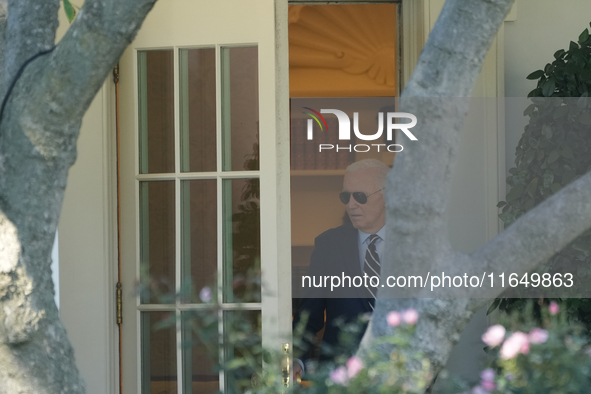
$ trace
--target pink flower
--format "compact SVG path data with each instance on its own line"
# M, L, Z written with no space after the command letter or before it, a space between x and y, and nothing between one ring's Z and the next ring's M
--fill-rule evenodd
M210 287L205 286L205 287L202 288L199 294L199 297L201 301L205 303L209 303L212 299L212 291Z
M496 385L494 382L488 381L482 381L481 383L481 387L488 392L490 392L496 389Z
M551 315L555 315L558 314L559 310L560 309L558 304L556 302L552 301L549 305L549 312Z
M531 344L538 344L545 343L548 339L548 331L540 328L535 328L530 331L528 335L528 339Z
M529 351L529 344L528 337L525 333L521 332L515 332L505 341L501 349L500 354L503 359L510 359L514 357L519 353L527 354Z
M347 369L343 366L341 366L331 372L330 373L330 379L336 384L342 385L346 386L348 382L347 373Z
M388 325L392 327L397 327L401 322L401 317L399 313L393 311L388 313L387 318Z
M490 327L488 329L482 336L483 342L492 347L498 346L503 342L506 332L505 328L501 325L497 324Z
M477 386L472 389L471 394L489 394L489 391L486 390L480 386Z
M419 316L418 312L415 310L411 308L403 312L402 318L404 322L410 325L413 325L417 323Z
M358 357L357 356L353 356L348 360L346 364L347 368L347 375L349 379L350 379L357 375L358 372L363 369L363 364L362 360Z
M480 377L482 381L493 382L495 378L495 372L490 368L484 370L480 373Z

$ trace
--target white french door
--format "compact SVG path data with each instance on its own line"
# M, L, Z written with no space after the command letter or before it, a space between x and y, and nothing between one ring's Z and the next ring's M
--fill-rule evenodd
M214 369L215 364L246 356L228 337L228 325L237 318L251 325L258 342L267 348L280 350L291 338L291 315L289 195L289 155L287 49L287 1L275 0L242 1L162 0L157 3L120 62L121 235L123 302L122 377L123 393L215 393L227 390L241 379L243 388L249 383L251 371L247 367L238 374L225 374ZM210 341L196 335L191 321L197 312L214 316L218 335ZM148 292L136 292L138 282Z

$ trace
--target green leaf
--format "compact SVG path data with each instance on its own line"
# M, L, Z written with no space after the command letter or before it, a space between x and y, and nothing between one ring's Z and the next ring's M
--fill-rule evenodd
M500 298L496 298L492 304L491 304L486 313L486 315L488 315L494 311L499 305L501 301L501 299Z
M553 134L552 127L549 125L544 125L542 128L542 135L548 139L552 139L551 138Z
M536 156L536 152L533 150L528 150L524 156L524 162L528 165L532 163Z
M586 29L580 34L578 41L581 45L589 39L589 31L590 30Z
M508 212L505 212L498 215L499 219L507 226L511 224L515 219L513 214Z
M561 152L561 155L566 158L571 159L575 158L574 157L572 150L569 146L564 146Z
M584 81L588 81L591 80L591 70L589 69L583 69L579 74L580 79Z
M526 77L529 80L533 80L538 79L544 75L544 71L542 70L538 70L533 72Z
M69 22L71 23L74 19L76 15L76 12L73 6L70 1L71 0L63 0L64 8L65 12Z
M547 161L549 165L551 163L552 163L557 160L560 156L559 152L555 149L550 154Z
M538 97L542 95L541 90L540 88L536 88L528 93L527 98Z
M521 184L517 184L519 185L514 186L507 195L506 198L507 202L511 202L515 200L520 197L523 194L524 190L524 186Z
M248 364L246 360L242 358L234 358L227 363L225 364L225 368L229 370L231 370L246 366L248 366Z
M555 82L554 78L549 78L542 86L542 94L546 97L550 97L554 93L555 87Z
M555 193L561 189L563 187L559 184L555 183L551 185L551 190L554 194Z
M550 172L547 171L543 176L543 188L547 189L552 185L554 178L554 174Z
M584 92L581 96L577 101L577 106L579 109L583 109L587 107L589 102L588 93L589 92Z
M536 204L536 202L534 198L532 196L532 198L528 200L524 206L524 209L527 211L531 210Z
M576 174L574 170L570 168L566 168L563 174L561 182L564 186L565 185L573 180L576 176Z
M505 206L506 205L508 204L504 201L500 201L497 205L497 208L501 208Z
M553 116L555 120L565 116L568 114L569 110L570 109L566 106L562 106L555 109Z
M535 197L535 193L537 190L538 178L536 177L528 185L526 190L529 195L533 198Z
M572 41L570 41L569 47L569 51L571 51L579 48L579 45L576 43Z
M536 106L534 104L530 104L524 111L523 115L525 116L529 116L533 114L535 110Z
M559 59L563 57L565 53L566 53L564 49L562 49L558 50L558 51L554 53L554 57L555 59Z

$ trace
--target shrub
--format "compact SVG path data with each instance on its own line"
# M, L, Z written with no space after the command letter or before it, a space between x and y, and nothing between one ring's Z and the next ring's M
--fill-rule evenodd
M526 78L537 81L537 87L529 93L532 103L523 114L530 119L516 149L515 167L510 169L507 183L511 188L504 200L497 205L503 210L499 217L508 226L539 203L591 169L591 97L591 41L589 30L585 29L578 38L578 42L571 42L567 50L561 49L554 54L554 61L546 65L543 70L534 71ZM572 272L580 283L591 279L591 231L587 231L552 257L540 271ZM591 327L591 303L589 299L570 299L564 301L570 317ZM507 299L497 300L493 305L505 311L521 310L526 303L524 299Z
M588 392L591 385L591 362L589 340L583 333L583 327L568 322L566 311L558 314L558 305L554 302L547 308L542 308L542 326L538 327L538 321L532 320L522 323L523 318L515 313L510 317L506 317L503 325L494 325L483 336L483 341L490 346L488 350L492 357L489 367L481 373L481 383L470 391L475 394L504 394L511 393L528 394L547 393L576 394ZM498 338L498 332L503 332L501 341L490 341Z

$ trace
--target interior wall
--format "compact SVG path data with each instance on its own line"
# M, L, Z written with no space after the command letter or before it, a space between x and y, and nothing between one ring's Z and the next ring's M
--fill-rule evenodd
M88 394L100 394L116 392L113 384L116 364L111 358L113 341L111 335L115 333L114 318L114 282L112 276L112 261L107 251L111 241L107 239L109 220L104 214L104 207L108 204L109 192L107 181L109 176L106 158L108 143L104 113L106 109L104 105L105 93L103 88L98 93L84 117L78 142L78 155L75 163L70 170L59 225L59 293L60 315L74 349L77 365L85 382ZM62 8L59 13L60 21L57 38L62 38L69 25Z

